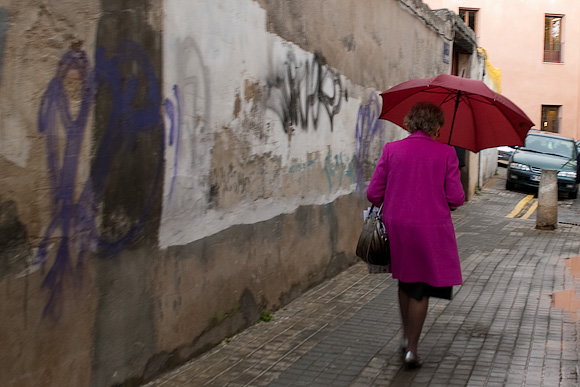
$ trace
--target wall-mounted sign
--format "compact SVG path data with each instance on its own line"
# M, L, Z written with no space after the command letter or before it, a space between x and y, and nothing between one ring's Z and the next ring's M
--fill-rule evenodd
M449 64L450 62L450 47L449 43L445 42L444 41L443 54L443 61L444 63Z

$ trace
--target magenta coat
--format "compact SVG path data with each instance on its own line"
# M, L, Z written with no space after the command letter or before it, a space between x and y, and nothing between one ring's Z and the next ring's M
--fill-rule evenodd
M418 131L403 140L387 143L384 147L383 152L367 189L367 199L377 207L384 202L383 217L389 238L392 258L392 277L404 282L423 282L435 286L450 286L462 284L462 279L456 239L449 206L458 207L464 203L464 194L460 178L457 155L453 147L438 142L422 132Z

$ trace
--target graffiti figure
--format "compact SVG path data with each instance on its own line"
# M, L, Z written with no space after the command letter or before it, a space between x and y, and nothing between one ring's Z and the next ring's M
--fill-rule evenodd
M171 204L171 200L176 191L176 186L187 187L199 187L198 192L205 192L205 197L209 196L209 178L203 176L204 167L200 163L208 157L209 118L211 113L210 71L204 63L201 50L192 37L175 40L176 54L174 67L170 67L171 76L174 76L173 97L165 99L164 104L165 111L168 121L168 152L165 157L168 167L165 186L169 185L169 192L165 199L164 211L176 210ZM184 192L177 189L177 195L183 199ZM191 172L195 168L196 173Z
M287 56L283 72L270 78L268 85L269 89L268 100L268 108L272 109L278 116L287 134L290 126L299 126L306 131L311 122L316 130L318 126L320 115L324 112L329 118L331 132L333 128L333 117L340 112L343 92L340 76L327 66L320 54L314 54L312 60L299 63L294 53L290 51Z
M384 130L385 126L384 121L378 119L380 112L380 105L377 94L373 92L370 97L368 104L359 106L355 135L356 142L355 155L356 174L357 184L357 189L364 189L365 177L364 164L368 158L370 145L377 133Z
M41 286L49 291L49 298L42 314L56 316L65 276L69 273L75 274L80 273L85 255L90 252L100 251L102 257L114 256L138 236L151 209L162 175L164 145L162 132L154 182L139 219L114 240L102 237L99 233L97 222L98 210L108 177L112 171L112 164L118 155L130 150L139 134L156 131L162 124L160 113L161 94L154 70L140 46L134 42L123 42L109 60L103 47L96 51L95 70L91 69L86 53L81 48L82 43L76 42L59 62L56 76L52 79L42 97L38 119L39 131L45 136L47 149L47 161L51 192L51 220L38 247L36 263L44 266L48 261L49 245L57 236L59 241L52 264ZM79 195L75 200L80 150L87 131L88 116L95 100L96 91L108 89L112 100L108 123L91 161L91 172ZM72 116L69 97L64 86L65 78L74 71L81 83L80 107L76 118ZM135 101L140 86L135 75L126 80L119 71L122 64L137 64L144 75L142 89L146 90L144 102L137 107ZM63 148L59 146L59 128L64 129L65 141ZM75 280L80 281L80 275L74 275Z

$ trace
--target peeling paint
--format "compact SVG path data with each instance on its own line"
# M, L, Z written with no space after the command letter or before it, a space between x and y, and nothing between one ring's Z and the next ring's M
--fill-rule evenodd
M281 162L279 157L268 154L260 155L252 155L250 146L237 138L229 128L224 128L218 136L212 154L212 172L210 178L210 182L214 195L212 199L217 205L219 209L225 211L243 202L249 202L260 199L268 199L274 195L279 185Z
M248 102L253 99L257 99L259 100L261 96L261 86L256 82L252 82L249 80L245 80L244 95L246 102Z

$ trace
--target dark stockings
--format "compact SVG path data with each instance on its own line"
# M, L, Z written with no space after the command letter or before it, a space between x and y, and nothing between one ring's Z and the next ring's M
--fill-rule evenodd
M398 291L401 316L402 317L403 331L404 338L408 339L407 347L407 351L412 351L416 356L417 352L418 343L424 322L427 314L429 299L428 297L424 297L419 301L409 296L403 290L399 289Z

